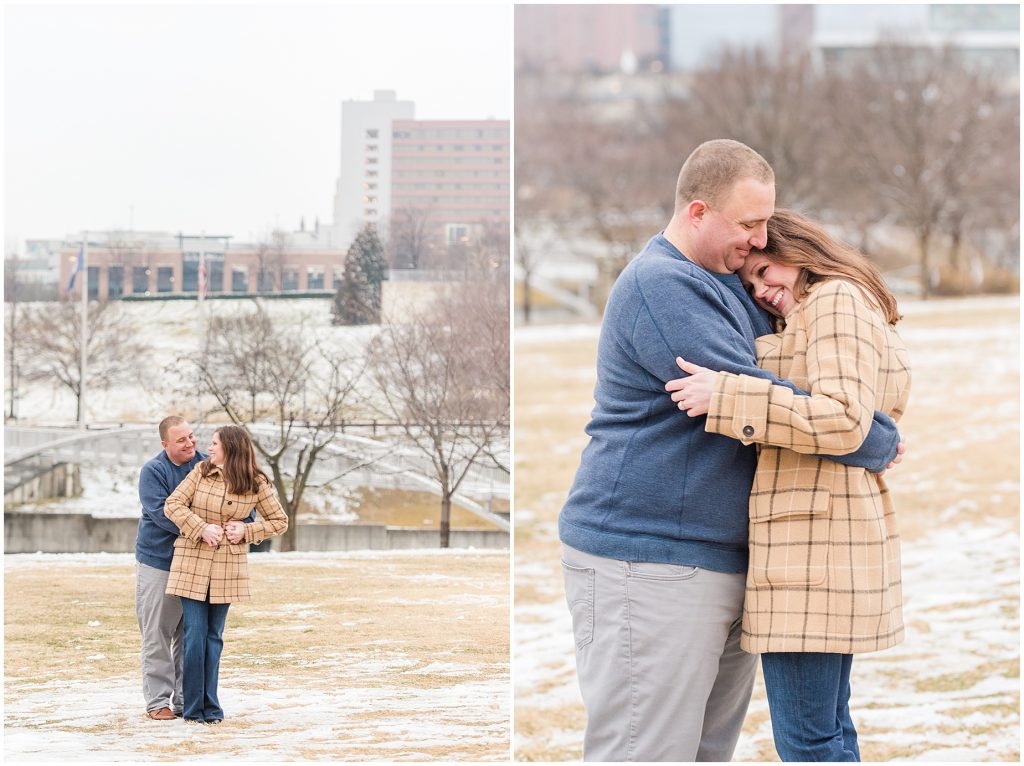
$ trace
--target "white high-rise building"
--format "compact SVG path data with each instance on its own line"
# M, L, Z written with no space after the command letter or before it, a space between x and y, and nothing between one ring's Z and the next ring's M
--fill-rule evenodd
M395 92L390 90L376 90L372 101L345 100L342 106L340 169L335 194L332 247L347 249L366 222L386 221L391 209L391 165L392 121L414 119L414 102L397 100Z

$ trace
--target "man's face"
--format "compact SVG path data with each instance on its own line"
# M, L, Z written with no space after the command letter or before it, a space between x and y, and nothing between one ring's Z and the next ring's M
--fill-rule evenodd
M767 243L767 222L773 213L775 204L775 184L766 184L747 177L737 182L721 207L706 206L699 224L700 253L694 253L699 264L713 273L733 273L740 268L752 249L764 248Z
M161 443L169 459L178 466L188 462L195 456L196 448L196 439L191 427L187 422L168 428L168 438Z

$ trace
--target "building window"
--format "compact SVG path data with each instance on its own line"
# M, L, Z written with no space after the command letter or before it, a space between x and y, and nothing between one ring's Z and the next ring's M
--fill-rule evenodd
M377 189L377 184L375 183L366 182L365 184L364 182L364 189L368 191L372 191Z
M365 177L369 178L373 177L373 178L377 177L378 173L376 170L366 170L365 173Z
M283 269L282 274L282 291L297 291L299 279L298 274L298 269L292 267Z
M375 157L366 157L365 160L365 164L369 165L373 164L377 164L379 158Z
M374 144L370 145L366 145L366 150L372 152L376 152L378 149L378 145Z
M183 252L182 277L182 291L187 292L194 293L198 292L199 252Z
M337 290L343 282L344 274L344 266L334 266L332 272L332 289Z
M467 242L469 238L469 224L448 224L446 227L446 240L449 245L463 243Z
M366 129L366 138L378 138L378 129Z
M365 217L375 217L377 214L377 210L372 208L368 208L364 210Z
M206 293L223 292L224 288L224 258L222 254L207 254L206 258L207 284Z
M309 266L307 269L307 289L312 290L317 289L315 290L324 289L324 268L320 266Z
M173 291L174 285L173 267L158 267L157 272L157 293L168 293Z
M88 273L87 281L88 287L88 300L98 300L99 296L99 277L100 271L99 267L93 266L88 266Z
M124 294L124 266L110 266L107 271L108 275L108 292L107 294L108 300L117 300Z
M248 266L233 266L231 276L231 291L237 293L243 293L248 291Z
M136 294L144 294L149 292L149 280L150 272L148 268L144 266L135 266L132 270L132 292Z

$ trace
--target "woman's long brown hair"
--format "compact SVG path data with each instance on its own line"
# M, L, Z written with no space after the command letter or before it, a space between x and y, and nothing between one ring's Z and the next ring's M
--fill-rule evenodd
M801 273L794 287L794 299L801 301L809 285L831 278L841 278L857 283L873 298L889 324L895 325L901 317L898 311L896 299L886 286L878 269L862 253L830 236L825 230L794 211L778 208L767 223L768 238L766 247L761 251L772 261L799 268Z
M224 454L224 464L222 468L229 493L236 494L258 493L262 482L270 481L267 476L258 466L252 442L246 430L238 426L224 426L214 432L219 436L221 448ZM208 459L203 461L201 473L203 477L208 476L214 468L212 462Z

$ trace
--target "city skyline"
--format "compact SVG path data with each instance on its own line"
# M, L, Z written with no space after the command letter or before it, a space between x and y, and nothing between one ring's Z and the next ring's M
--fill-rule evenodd
M83 229L166 230L257 239L273 229L331 224L333 193L339 169L341 106L344 100L371 98L375 90L388 89L416 103L418 119L509 119L511 115L511 6L252 6L119 6L7 7L5 34L5 248L19 247L25 239L60 239Z

